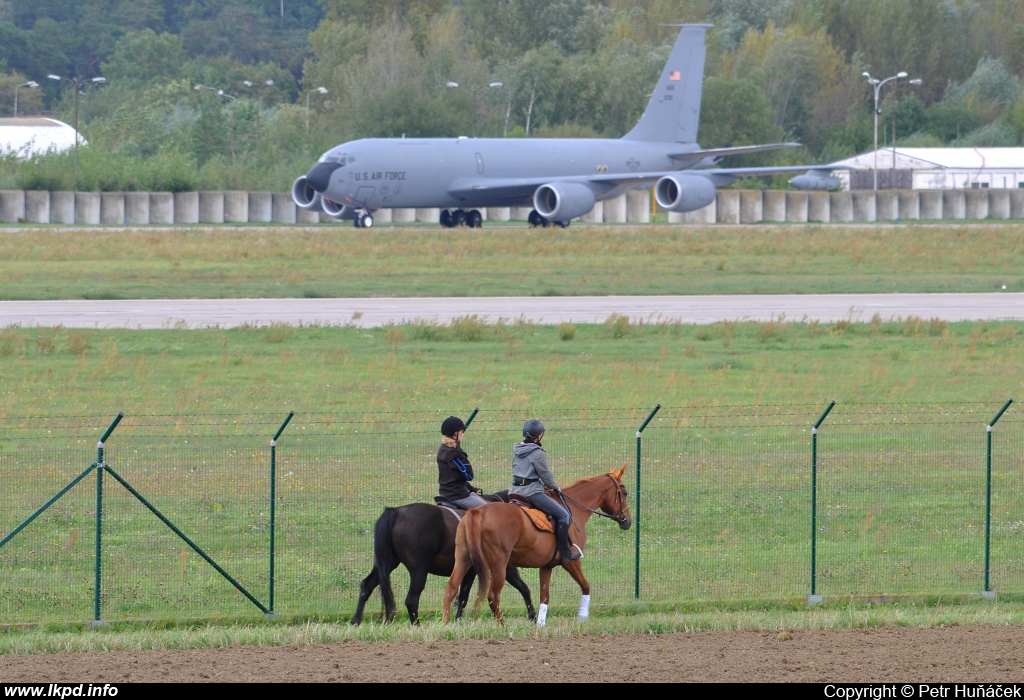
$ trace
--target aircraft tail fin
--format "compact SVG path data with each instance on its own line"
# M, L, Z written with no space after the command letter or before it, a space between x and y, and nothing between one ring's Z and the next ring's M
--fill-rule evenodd
M706 30L713 25L699 24L682 25L674 47L642 117L637 124L623 139L641 141L695 143L699 121L706 52L705 39Z

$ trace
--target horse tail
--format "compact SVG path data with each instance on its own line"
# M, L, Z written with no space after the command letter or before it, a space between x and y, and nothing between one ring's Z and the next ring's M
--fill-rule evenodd
M393 545L392 530L399 514L396 508L386 507L381 515L376 521L374 529L374 566L377 571L380 590L385 609L385 618L389 619L394 616L395 608L394 596L390 580L390 573L398 565L398 559Z
M470 509L463 518L463 525L465 529L466 541L472 563L478 577L478 594L473 608L477 608L486 596L489 588L491 576L491 568L482 544L482 512L478 509Z

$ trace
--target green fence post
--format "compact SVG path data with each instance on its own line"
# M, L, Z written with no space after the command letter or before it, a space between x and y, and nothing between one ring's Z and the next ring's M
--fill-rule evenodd
M270 487L270 521L269 525L270 533L269 576L269 602L267 615L272 616L274 612L275 568L276 488L276 445L278 439L294 415L294 411L290 411L271 440Z
M661 408L660 402L649 414L636 433L636 470L635 474L636 486L634 521L635 535L635 556L634 579L634 598L638 600L640 595L640 510L641 488L641 445L642 433L654 416Z
M96 471L97 475L96 492L95 566L94 619L92 625L100 625L101 617L101 569L102 527L103 475L105 467L104 460L104 449L106 441L124 416L124 412L119 412L113 421L102 435L97 445L97 454Z
M986 427L987 439L986 497L985 520L985 546L984 581L983 598L994 599L995 595L990 586L990 548L991 524L992 449L992 429L994 425L1013 402L1012 397L1004 405Z
M818 429L832 409L837 404L834 399L826 408L812 428L812 461L811 502L811 554L810 577L810 594L808 598L808 605L813 606L821 602L822 598L816 592L816 497L817 465L817 437Z

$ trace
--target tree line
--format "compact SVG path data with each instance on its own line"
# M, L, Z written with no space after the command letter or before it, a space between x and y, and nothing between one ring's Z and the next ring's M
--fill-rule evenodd
M75 103L72 84L46 77L106 78L79 91L79 128L91 145L81 150L77 182L71 182L65 155L21 161L6 153L0 161L0 187L78 189L286 188L326 148L353 138L409 136L621 136L638 120L669 52L680 22L710 23L699 141L705 147L793 140L802 148L735 158L732 165L833 161L872 148L874 92L862 73L883 79L905 70L909 76L881 88L879 141L907 146L1018 146L1024 133L1024 0L572 0L9 0L0 0L0 114L13 112L14 88L34 80L40 88L19 87L19 113L53 113L70 124Z

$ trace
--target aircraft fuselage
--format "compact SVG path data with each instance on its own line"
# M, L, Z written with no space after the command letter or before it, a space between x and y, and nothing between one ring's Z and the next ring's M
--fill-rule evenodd
M366 139L345 143L330 150L310 172L309 181L314 182L316 168L326 164L331 171L327 179L313 185L325 197L337 203L368 209L404 207L459 207L530 206L535 186L515 187L516 180L535 179L539 171L551 182L607 174L625 174L678 169L682 166L667 155L681 151L680 144L627 141L619 139L476 139L460 137L425 139ZM595 188L596 199L600 200L616 196L629 187L609 183Z

